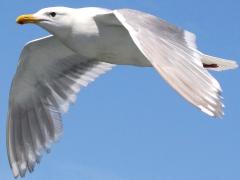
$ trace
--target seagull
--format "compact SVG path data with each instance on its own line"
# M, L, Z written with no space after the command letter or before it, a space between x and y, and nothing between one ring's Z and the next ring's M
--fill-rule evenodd
M9 161L14 177L24 177L27 171L32 172L44 152L48 152L52 143L56 142L62 134L61 114L67 112L69 105L75 101L77 93L100 75L110 70L116 65L131 65L141 67L153 67L172 88L193 105L210 116L217 117L223 117L223 104L221 100L221 87L217 80L207 70L222 71L239 67L236 62L207 55L197 50L195 35L150 14L130 9L119 9L115 10L93 7L76 9L64 7L53 7L43 9L33 14L22 15L17 18L17 23L22 24L33 23L48 31L51 35L27 43L22 51L17 69L12 82L9 99L9 104L7 134L7 145Z

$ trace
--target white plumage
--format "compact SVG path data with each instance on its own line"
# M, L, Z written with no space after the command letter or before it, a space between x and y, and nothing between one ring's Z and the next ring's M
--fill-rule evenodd
M100 75L111 69L115 65L133 65L143 67L154 67L157 71L178 93L195 106L210 116L221 117L223 113L223 105L221 101L221 88L217 80L209 74L206 68L216 71L236 68L237 64L233 61L225 60L206 55L197 50L194 34L176 27L152 15L130 9L112 10L97 8L87 8L75 9L59 7L43 9L32 15L21 15L16 21L21 24L35 23L50 32L53 35L32 41L25 46L20 57L19 65L12 84L10 95L7 140L9 161L15 177L24 176L27 170L32 172L36 163L40 160L42 153L50 148L50 145L58 139L62 132L61 113L67 111L69 104L75 101L77 93Z

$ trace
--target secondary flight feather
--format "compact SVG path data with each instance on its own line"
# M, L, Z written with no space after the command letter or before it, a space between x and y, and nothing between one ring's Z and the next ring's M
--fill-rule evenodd
M61 114L67 111L69 104L75 101L77 93L100 75L108 71L116 65L132 65L142 67L152 67L184 98L202 111L211 116L218 117L223 116L223 105L221 101L221 88L219 83L207 70L214 70L219 71L237 68L237 62L222 59L203 54L198 50L195 41L195 35L190 32L186 31L152 15L138 11L129 9L112 10L100 8L87 8L75 9L63 7L56 7L42 9L34 14L22 15L17 18L18 24L34 23L47 30L51 35L30 42L23 48L17 70L13 80L10 93L7 135L7 142L9 162L15 177L24 176L27 170L31 172L39 161L43 152L48 150L53 142L59 139L62 132Z

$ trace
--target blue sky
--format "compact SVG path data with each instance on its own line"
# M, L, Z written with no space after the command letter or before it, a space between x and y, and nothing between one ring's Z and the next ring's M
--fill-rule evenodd
M79 94L77 102L64 117L64 136L58 143L54 145L50 154L44 156L41 163L31 175L27 175L26 180L63 180L67 179L76 180L192 180L240 180L240 116L239 105L240 99L239 70L213 74L222 83L224 100L226 106L224 119L218 120L212 119L194 108L175 93L161 78L153 69L119 66L96 81L86 88ZM8 95L11 81L15 71L19 55L23 46L28 41L46 35L45 31L35 26L17 26L15 20L19 14L34 12L44 7L64 5L72 7L97 6L109 8L133 8L152 13L190 31L194 32L197 36L199 49L208 54L230 59L240 60L240 15L239 10L240 0L204 0L200 1L184 0L111 0L52 1L48 0L21 1L17 0L2 0L0 4L1 10L1 51L0 82L1 86L0 99L0 180L13 180L7 159L5 140L6 119L8 104Z

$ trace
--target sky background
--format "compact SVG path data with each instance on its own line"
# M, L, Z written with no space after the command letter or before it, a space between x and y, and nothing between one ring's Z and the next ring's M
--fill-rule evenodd
M218 120L213 119L202 113L185 101L165 83L154 69L118 66L81 91L76 102L67 114L63 116L64 130L64 136L58 143L54 145L50 154L43 157L41 163L32 174L27 174L26 180L166 180L240 180L240 111L239 107L240 97L240 74L239 70L213 74L219 80L223 88L224 101L226 106L224 119ZM36 26L20 26L15 23L16 17L21 14L34 12L42 8L52 6L67 6L71 7L98 6L108 8L131 8L149 12L179 26L195 33L198 38L197 42L199 49L208 54L230 59L240 60L240 0L203 0L199 1L187 0L87 0L72 1L61 0L55 1L51 0L30 0L26 1L12 0L1 0L0 4L1 14L1 23L0 32L1 36L0 97L0 180L12 180L13 176L8 165L5 141L6 137L6 120L8 104L8 95L11 81L15 71L19 55L25 43L48 33Z

